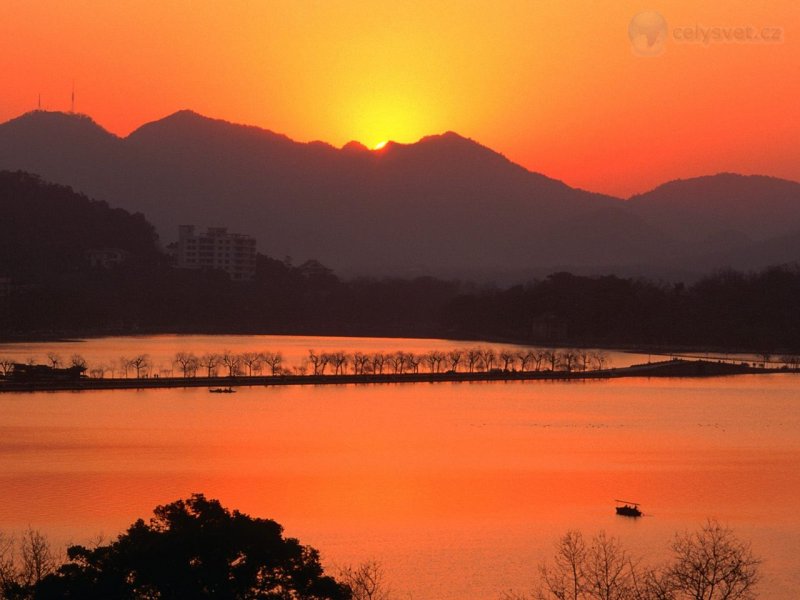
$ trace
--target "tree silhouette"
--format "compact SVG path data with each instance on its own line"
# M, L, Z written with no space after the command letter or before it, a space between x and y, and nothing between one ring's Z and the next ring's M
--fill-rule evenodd
M373 373L379 374L383 374L384 367L386 362L386 356L383 352L377 351L372 356L372 363Z
M87 365L87 361L82 355L78 354L73 354L70 358L70 362L71 366L82 368L86 369Z
M270 366L271 372L273 376L280 374L283 357L281 352L266 352L262 354L262 356L265 363Z
M228 369L228 376L232 377L238 374L241 357L229 350L225 350L219 357L219 362Z
M189 375L194 373L199 365L199 360L193 353L182 351L175 354L173 363L180 367L184 378L189 377Z
M721 526L711 519L697 532L677 534L672 544L673 559L664 566L641 568L638 561L632 559L617 540L601 532L587 543L580 531L569 531L558 541L552 561L540 565L538 585L532 594L509 591L502 596L502 600L751 600L756 597L753 589L758 581L758 560L752 555L749 545L738 540L730 530Z
M382 565L376 561L367 561L355 567L347 566L339 570L338 576L340 580L352 590L352 600L391 600L391 591L386 583Z
M203 367L206 371L207 377L211 377L219 363L220 359L218 355L213 353L204 353L198 360L199 365Z
M250 352L246 352L241 354L240 358L242 363L246 364L248 371L248 375L252 376L254 372L259 372L264 361L264 356L262 353Z
M69 561L37 586L36 598L44 600L68 598L95 600L114 598L161 598L166 599L205 598L298 600L347 600L351 598L350 588L324 574L317 551L292 538L284 538L282 528L276 521L251 517L237 511L230 512L216 500L208 500L200 493L157 508L148 524L140 519L115 541L108 545L91 548L73 546L68 549Z
M758 566L760 562L752 553L748 544L737 539L731 530L722 526L714 520L709 520L699 531L677 534L672 544L674 560L666 572L666 580L674 598L706 600L747 600L756 597L753 590L758 580Z
M149 364L149 358L147 354L140 354L129 360L129 364L134 368L137 378L141 378L143 372L148 368ZM127 373L127 366L126 368L126 375Z
M12 372L15 361L9 358L0 358L0 371L2 371L2 374L6 376Z
M458 367L463 361L463 350L455 349L448 352L447 358L450 369L455 372L458 371Z

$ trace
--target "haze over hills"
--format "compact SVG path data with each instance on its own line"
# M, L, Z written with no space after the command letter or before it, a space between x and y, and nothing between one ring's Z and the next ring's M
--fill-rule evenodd
M108 133L86 116L36 111L0 125L0 169L26 170L132 212L142 212L156 226L164 244L176 239L178 224L222 225L257 237L259 251L278 257L289 255L299 261L314 257L344 273L407 276L418 274L488 278L516 277L560 269L587 272L683 274L725 266L749 268L800 259L800 184L768 177L725 174L667 183L648 193L625 200L574 189L561 182L527 170L486 147L452 132L427 137L412 145L390 143L377 152L353 142L340 149L321 142L301 143L267 130L207 118L186 110L141 127L124 139Z

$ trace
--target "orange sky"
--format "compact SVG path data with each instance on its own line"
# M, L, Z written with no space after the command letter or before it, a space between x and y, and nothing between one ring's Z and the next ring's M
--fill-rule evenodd
M800 4L796 0L764 1L721 0L713 2L674 0L658 6L636 2L569 0L467 2L335 0L192 1L3 0L0 30L0 120L6 120L36 107L39 92L45 109L68 110L73 79L76 87L76 111L87 113L109 130L124 135L143 123L187 107L207 115L269 128L301 141L321 139L339 146L354 138L372 146L386 138L408 143L428 134L454 130L499 151L525 166L580 187L626 196L670 179L728 170L800 179L797 145L800 138ZM657 10L668 23L662 55L638 56L627 33L630 20L643 10ZM706 43L685 40L687 28L695 31L718 26L720 38ZM750 27L771 39L744 41L733 38L735 27Z

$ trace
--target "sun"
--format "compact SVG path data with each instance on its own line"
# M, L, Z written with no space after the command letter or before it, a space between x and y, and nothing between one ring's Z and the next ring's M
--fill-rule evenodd
M388 140L384 140L379 142L373 146L373 150L379 150L383 148L388 142Z

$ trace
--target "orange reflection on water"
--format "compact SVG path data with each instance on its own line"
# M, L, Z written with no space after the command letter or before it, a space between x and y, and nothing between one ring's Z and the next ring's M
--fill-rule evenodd
M765 584L775 597L799 583L800 561L795 555L800 523L795 508L800 486L800 419L796 405L798 380L789 375L689 380L626 380L584 383L542 382L381 385L243 389L222 399L202 389L0 395L0 477L5 492L0 508L0 529L21 529L31 524L64 540L83 541L100 531L111 535L161 504L199 490L247 513L278 519L290 534L320 549L328 565L376 558L384 561L396 591L413 593L415 598L495 598L508 587L524 589L534 580L536 564L550 554L552 542L570 527L592 533L602 528L621 537L630 548L658 559L674 531L694 527L710 515L732 525L765 559ZM613 515L614 497L638 500L652 517L634 522Z

